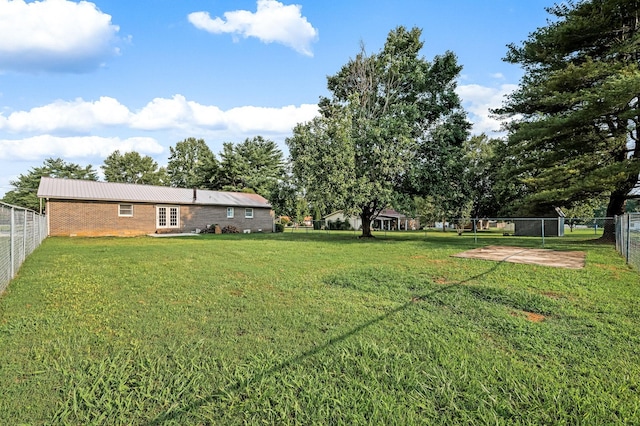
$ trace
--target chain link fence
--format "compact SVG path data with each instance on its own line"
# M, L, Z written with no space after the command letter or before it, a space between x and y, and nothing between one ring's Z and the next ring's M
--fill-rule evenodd
M484 218L446 219L442 221L428 222L411 219L395 219L373 220L371 226L372 231L379 232L413 231L426 232L456 232L461 236L478 238L478 236L504 237L519 236L538 237L544 245L544 238L550 237L569 236L574 233L583 235L588 234L598 238L603 235L606 222L613 226L614 218L599 217L593 218L558 217L552 218ZM309 220L299 224L288 222L282 224L276 223L276 228L278 232L349 231L361 231L359 218L342 220L323 220L315 221Z
M578 218L557 217L553 218L493 218L453 219L449 221L430 224L430 228L445 232L449 231L456 232L462 236L471 236L477 241L478 237L486 236L521 237L530 237L539 238L542 246L546 243L544 238L569 236L574 233L583 235L587 234L597 238L602 237L607 223L613 225L615 219L602 217L594 218Z
M625 258L628 264L630 264L640 271L640 213L630 213L616 217L616 248Z
M425 236L432 232L457 232L461 237L474 238L476 243L484 237L531 237L539 240L541 246L545 247L545 239L553 237L568 237L572 235L590 235L593 239L602 237L607 228L607 234L612 236L615 227L615 241L617 250L624 256L629 264L640 270L640 213L631 213L613 218L609 217L582 218L570 217L540 218L510 218L456 219L427 223L418 227L402 226L402 222L392 223L386 223L381 227L376 228L376 223L371 224L375 236L381 232L410 231L425 232ZM296 224L289 223L285 225L276 224L276 230L280 232L307 232L322 231L328 233L332 231L351 231L355 233L359 232L360 228L356 228L349 220L335 221L322 220Z
M32 253L40 244L48 234L46 216L38 214L31 210L0 203L0 294L4 291L28 255Z

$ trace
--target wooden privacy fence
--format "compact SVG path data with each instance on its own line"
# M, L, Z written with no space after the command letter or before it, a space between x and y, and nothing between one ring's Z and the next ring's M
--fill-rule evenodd
M0 294L4 291L17 272L27 256L33 252L47 236L47 224L46 217L35 212L24 208L13 206L0 202Z

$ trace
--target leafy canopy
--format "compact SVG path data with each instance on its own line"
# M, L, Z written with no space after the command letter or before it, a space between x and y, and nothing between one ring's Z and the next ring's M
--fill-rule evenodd
M49 158L44 161L42 166L33 168L28 173L19 175L17 179L9 183L17 189L7 192L3 198L5 203L27 208L38 211L40 207L40 202L37 196L37 192L40 182L41 177L46 176L48 177L89 180L98 181L98 176L96 171L91 165L83 166L73 163L69 163L59 158Z
M375 54L368 54L364 48L335 75L328 77L328 88L332 94L332 98L320 98L320 116L309 122L296 125L292 138L287 139L295 178L306 191L309 202L323 210L341 209L350 214L359 214L363 223L363 236L371 236L370 223L381 210L392 205L397 206L408 194L428 190L421 180L426 176L437 182L436 175L451 164L429 164L427 154L443 147L448 149L464 140L468 128L455 91L455 80L460 70L452 53L436 56L432 64L418 55L424 44L420 40L421 30L399 27L389 33L383 49ZM450 159L448 152L443 155Z
M106 182L117 182L154 185L168 185L169 181L165 168L158 168L158 164L149 156L142 156L137 152L133 151L122 154L117 149L105 159L102 167Z
M278 181L283 178L285 171L283 154L274 141L267 140L260 136L256 136L239 144L223 143L223 150L220 154L220 166L218 184L222 189L232 191L247 191L257 193L263 196L267 197L275 186Z
M215 156L203 139L188 138L177 143L175 147L170 147L170 155L167 168L167 172L171 186L185 188L194 188L213 189L217 178L218 164Z
M548 211L552 205L571 206L604 194L610 196L606 216L623 214L625 202L637 185L640 171L640 150L638 128L640 117L640 28L639 24L640 0L590 0L558 4L547 9L555 20L532 33L521 46L511 45L505 60L522 65L526 72L518 88L497 112L513 119L507 127L509 134L509 156L514 163L513 176L526 185L528 194L524 199L523 210L534 212ZM605 234L613 232L613 228L605 226Z

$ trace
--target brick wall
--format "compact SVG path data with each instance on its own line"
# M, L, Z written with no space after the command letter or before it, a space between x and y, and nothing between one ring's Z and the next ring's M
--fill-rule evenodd
M93 202L50 200L47 204L47 214L49 218L50 235L55 236L130 236L141 235L156 232L155 205L134 204L134 217L118 217L119 202Z
M249 229L253 232L271 232L273 224L272 213L270 209L253 209L253 219L245 219L245 208L235 207L234 219L226 219L226 207L184 205L180 207L180 228L168 228L157 230L156 225L156 204L133 204L133 217L118 217L120 203L114 202L82 201L66 200L49 200L46 209L49 220L50 235L55 236L132 236L143 235L157 232L191 232L197 228L204 229L208 225L217 224L221 227L232 225L242 230Z

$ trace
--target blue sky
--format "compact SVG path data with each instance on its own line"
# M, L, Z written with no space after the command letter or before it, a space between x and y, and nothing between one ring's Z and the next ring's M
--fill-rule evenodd
M239 142L258 135L278 142L286 154L285 140L296 123L310 120L317 112L318 97L327 95L326 76L335 74L358 50L361 41L370 53L380 50L389 31L400 25L422 28L423 56L428 60L448 50L455 52L463 70L457 86L475 133L494 135L500 124L488 116L488 109L499 105L503 96L515 88L522 74L519 67L502 62L508 43L519 43L537 28L545 25L549 16L544 9L554 2L545 0L325 0L100 0L90 1L44 0L40 1L0 0L0 109L0 196L10 189L9 181L37 166L50 156L98 169L105 157L116 149L150 155L161 165L166 165L170 147L188 137L203 138L215 154L221 151L222 142Z

